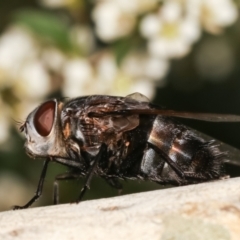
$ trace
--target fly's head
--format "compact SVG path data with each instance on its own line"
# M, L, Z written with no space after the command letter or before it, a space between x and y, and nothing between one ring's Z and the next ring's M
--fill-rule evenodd
M37 157L63 157L67 156L65 148L61 129L61 125L59 117L62 106L62 103L57 101L58 100L54 99L46 102L42 104L29 114L24 124L20 127L20 131L24 132L26 138L25 147L27 152L30 156Z

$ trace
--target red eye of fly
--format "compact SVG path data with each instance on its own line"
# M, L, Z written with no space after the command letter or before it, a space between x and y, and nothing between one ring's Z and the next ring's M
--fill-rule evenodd
M49 135L50 131L51 131L54 120L55 107L55 103L54 101L50 101L45 103L41 106L40 106L35 115L34 120L34 125L37 131L41 136L45 136Z

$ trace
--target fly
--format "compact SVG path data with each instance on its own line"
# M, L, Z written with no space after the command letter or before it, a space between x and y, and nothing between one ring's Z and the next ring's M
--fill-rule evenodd
M54 184L54 203L58 203L58 181L69 179L78 179L85 176L85 182L76 201L80 202L89 186L93 175L97 175L101 177L118 190L123 189L118 179L134 179L149 180L161 184L184 185L224 178L222 164L227 161L226 153L220 149L214 140L208 140L179 122L174 118L188 118L206 121L223 122L240 122L240 116L202 113L179 112L165 109L150 103L148 99L139 93L135 93L124 97L120 97L101 95L86 96L68 100L64 102L54 99L44 102L29 114L24 124L20 127L20 131L24 132L26 137L25 148L28 155L35 158L44 158L45 160L36 193L31 200L22 206L15 206L14 209L21 209L30 207L42 194L43 185L49 162L57 162L69 167L69 172L56 176Z

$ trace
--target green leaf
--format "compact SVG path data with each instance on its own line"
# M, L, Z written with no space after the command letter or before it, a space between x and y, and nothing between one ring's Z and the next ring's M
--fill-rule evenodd
M72 50L73 47L69 36L69 27L65 21L59 17L55 15L46 12L34 10L23 10L15 14L14 18L16 23L24 26L31 30L36 35L43 40L47 40L61 48L62 50L67 51Z
M131 41L130 39L126 38L127 39L123 39L116 41L113 45L113 51L114 51L117 63L120 64L130 50L132 46Z

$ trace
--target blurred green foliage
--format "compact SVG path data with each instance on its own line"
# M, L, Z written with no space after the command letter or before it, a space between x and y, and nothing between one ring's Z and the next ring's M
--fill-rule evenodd
M35 34L39 37L44 39L47 41L49 41L64 51L72 51L73 49L69 34L69 27L66 23L66 21L62 21L59 17L53 15L53 14L42 11L32 10L28 9L30 10L24 10L14 14L14 19L16 23L24 26L28 28Z

